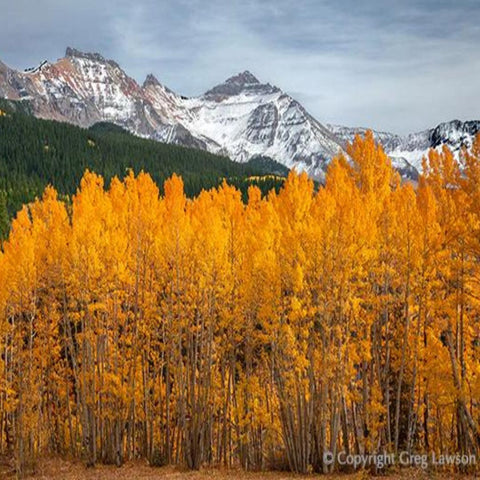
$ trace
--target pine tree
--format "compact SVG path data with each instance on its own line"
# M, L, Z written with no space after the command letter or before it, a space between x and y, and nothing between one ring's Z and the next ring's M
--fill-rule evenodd
M0 241L6 239L10 230L10 221L8 212L7 207L7 196L5 192L0 192Z

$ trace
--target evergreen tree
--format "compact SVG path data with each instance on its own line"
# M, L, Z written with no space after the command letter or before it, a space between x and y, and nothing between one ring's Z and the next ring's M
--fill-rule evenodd
M10 228L10 221L8 212L7 207L7 195L4 191L0 191L0 241L4 240L8 235Z

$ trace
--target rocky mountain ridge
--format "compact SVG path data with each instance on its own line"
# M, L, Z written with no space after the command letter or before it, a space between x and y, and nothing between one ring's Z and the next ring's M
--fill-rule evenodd
M68 47L64 57L53 63L44 61L37 67L20 72L0 62L0 97L28 101L32 111L37 117L69 122L86 128L98 122L110 122L121 126L139 136L201 149L230 156L234 160L243 162L257 156L268 157L288 167L306 171L314 178L321 180L331 159L358 133L363 134L367 129L321 124L302 105L278 87L260 81L248 70L231 77L197 97L188 98L174 92L164 85L152 74L148 75L142 85L127 75L117 63L97 53L87 53ZM429 149L446 144L458 153L463 146L469 147L480 128L479 121L463 122L455 120L425 131L405 136L384 132L374 132L375 136L392 158L394 165L405 177L414 178L421 167L421 159Z

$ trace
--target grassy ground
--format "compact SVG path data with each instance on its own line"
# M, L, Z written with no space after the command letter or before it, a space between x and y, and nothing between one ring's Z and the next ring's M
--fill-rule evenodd
M93 469L87 469L81 463L57 459L45 459L40 461L34 475L26 477L30 480L161 480L264 480L332 480L336 479L357 480L372 478L367 472L358 472L351 474L325 475L310 475L304 476L281 472L262 472L254 473L237 470L205 469L198 472L187 471L172 467L152 468L142 462L135 462L129 463L119 468L112 466L98 466ZM480 478L473 475L457 475L442 473L431 473L418 469L404 469L396 471L391 471L375 477L390 480L404 479L409 480L440 479L444 480L457 478L461 479ZM0 469L0 480L15 478L14 474Z

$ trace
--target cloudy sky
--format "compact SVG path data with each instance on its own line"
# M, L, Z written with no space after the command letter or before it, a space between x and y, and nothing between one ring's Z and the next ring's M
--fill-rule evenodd
M423 129L451 119L480 119L480 2L476 0L156 0L0 0L3 22L0 31L0 59L12 67L22 69L36 64L45 59L54 60L63 56L66 46L100 53L119 62L126 72L141 82L150 71L164 84L184 95L197 95L235 73L248 69L261 80L275 84L295 97L320 121L355 126L365 126L402 133Z

